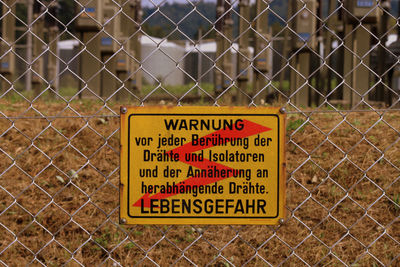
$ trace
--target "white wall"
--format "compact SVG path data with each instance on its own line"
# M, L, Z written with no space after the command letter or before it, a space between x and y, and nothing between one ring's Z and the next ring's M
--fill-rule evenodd
M141 52L143 71L143 78L150 84L158 84L159 81L164 85L180 85L184 83L184 74L181 70L177 69L177 63L183 70L184 64L183 57L185 53L184 47L158 38L150 38L146 36L142 36L142 52ZM162 79L157 81L155 78Z

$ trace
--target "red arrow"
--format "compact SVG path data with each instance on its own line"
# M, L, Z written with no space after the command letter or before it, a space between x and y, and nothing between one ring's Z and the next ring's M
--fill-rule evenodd
M220 180L226 179L233 176L232 172L234 169L224 165L204 159L203 161L189 161L185 160L185 154L191 153L212 147L212 144L201 146L195 146L190 142L172 150L175 153L179 153L179 157L180 161L200 169L207 169L212 168L219 171L225 170L225 173L229 172L229 174L222 176L205 177L200 178L193 176L175 185L179 186L183 184L193 186L195 186L211 184ZM205 136L205 138L218 134L223 138L231 138L229 140L236 138L243 138L264 132L272 130L272 129L247 120L243 120L244 127L240 130L234 129L221 129ZM150 207L150 199L164 199L177 194L175 193L157 193L151 197L148 192L132 205L138 207ZM165 153L171 152L169 151Z

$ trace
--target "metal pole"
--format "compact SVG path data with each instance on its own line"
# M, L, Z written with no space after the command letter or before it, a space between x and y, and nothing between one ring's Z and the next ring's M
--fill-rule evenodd
M353 76L350 72L353 67L353 57L352 52L348 51L350 50L353 51L353 37L349 35L352 30L353 30L353 26L344 20L345 25L344 26L344 36L348 36L349 37L344 40L344 44L347 49L344 49L343 73L344 81L345 83L343 87L343 102L346 104L351 105L352 101L352 90L351 85L352 87Z
M312 0L304 0L304 3L293 1L293 13L299 12L302 13L294 18L292 26L297 33L292 35L293 37L292 43L293 47L293 52L296 53L293 57L291 64L294 68L292 71L290 85L292 94L295 93L294 98L296 105L306 107L311 104L311 97L313 94L309 85L310 79L309 75L310 71L311 49L315 49L316 45L315 31L316 27L316 18L311 15L316 13L316 1ZM305 36L304 40L301 36ZM303 45L307 43L307 47Z
M202 67L202 58L201 49L202 33L202 29L203 28L199 27L198 34L198 47L199 47L198 52L198 56L197 77L199 85L201 83ZM200 93L199 90L198 93Z
M327 73L327 68L324 64L324 60L320 59L317 61L323 66L319 70L315 75L315 80L316 88L318 92L310 89L310 104L320 105L321 99L321 94L326 95ZM326 41L325 37L326 30L321 30L317 32L317 45L318 53L321 59L326 57L325 51L327 44L323 41ZM323 9L324 9L323 0L317 0L317 14L319 18L323 18L324 14ZM323 23L321 20L317 20L316 29L320 29ZM314 55L310 52L310 59L311 61Z
M222 66L222 60L221 56L223 51L222 42L222 30L223 20L222 16L224 12L224 9L223 0L217 0L216 17L216 24L215 22L216 34L215 39L216 45L215 64L216 66L214 74L214 93L216 97L218 97L222 91L222 72L221 74Z
M400 1L398 4L397 17L400 17ZM397 27L397 33L399 39L400 36L400 27Z
M59 93L60 79L60 74L59 76L60 70L60 49L58 45L58 40L57 38L56 45L56 68L55 79L54 84L56 92Z
M284 92L283 81L284 83L286 71L283 70L283 69L287 63L288 53L289 32L289 30L285 30L284 32L283 47L281 63L281 70L282 70L279 76L279 88L280 92ZM289 1L288 0L288 5L287 20L292 16L292 4L289 3ZM278 102L280 103L284 102L282 100L282 93L279 93L278 96Z
M138 26L134 28L137 30L137 31L134 37L133 39L132 37L133 42L134 52L133 54L136 59L139 63L135 62L134 64L134 68L135 74L133 90L137 92L141 92L142 88L142 72L140 71L141 63L141 32L139 31L142 20L143 13L141 5L141 0L136 0L135 3L135 20Z
M266 100L267 90L265 87L267 83L266 79L269 69L269 64L268 66L269 59L268 55L269 49L266 48L270 39L268 29L268 14L267 10L269 1L265 0L256 0L256 18L255 25L257 33L255 37L255 52L254 50L255 67L254 94L258 94L256 99L259 99L261 103Z
M337 12L334 12L335 9L337 5L337 0L329 0L329 6L328 13L331 17L329 18L327 22L327 26L331 31L335 31L337 30L338 18ZM327 65L331 67L332 69L332 56L328 57L330 58L325 58L331 53L332 49L332 34L330 33L326 30L324 35L325 37L325 46L324 57ZM326 68L325 67L326 72L326 76L323 76L327 79L326 90L326 95L331 92L332 88L332 84L331 77L332 79L331 71Z
M308 85L308 81L307 78L309 77L310 69L310 56L311 56L309 52L301 52L296 55L297 62L296 69L299 73L296 73L296 89L297 89L301 88L297 94L295 96L295 100L296 104L301 106L306 107L310 105L311 99L310 95L311 95L310 89ZM307 79L301 78L300 74L304 77Z
M33 19L35 22L32 28L33 33L37 36L32 43L32 57L35 58L35 62L33 63L32 67L35 72L32 76L32 87L34 91L36 96L40 94L43 87L44 80L43 79L44 57L39 55L43 52L43 45L42 40L44 40L44 17L40 15L42 11L42 7L38 2L34 2L33 9Z
M52 84L51 87L54 91L58 93L58 89L57 82L56 82L58 74L57 69L59 61L58 56L59 58L57 45L58 37L57 39L58 28L57 26L53 26L48 29L49 42L51 42L49 46L49 50L48 57L48 64L47 68L48 70L48 77Z
M238 89L236 97L237 104L245 104L246 100L247 89L249 77L250 69L249 70L250 63L248 58L250 58L248 49L249 45L249 32L247 29L249 25L250 17L250 6L248 0L239 0L239 10L240 14L239 23L239 53L237 53L237 69Z
M385 45L387 38L386 32L387 34L388 17L387 12L391 11L390 10L390 1L382 1L382 7L384 11L381 18L379 28L379 36L381 44L378 48L378 74L381 76L382 82L377 85L376 92L376 100L379 101L385 101L385 88L384 83L388 82L386 81L386 75L384 75L386 62L385 59ZM386 95L390 95L390 91L388 91ZM388 103L388 97L385 102Z
M45 21L47 26L46 27L48 30L48 50L49 48L48 57L48 62L47 69L48 81L51 82L51 87L54 92L59 93L59 75L58 77L59 69L59 60L58 37L58 32L59 32L57 20L56 20L51 16L58 17L59 7L57 3L54 2L49 4L48 8L48 12L46 15Z
M232 76L232 58L231 49L233 37L233 22L231 14L231 4L230 0L225 0L224 5L225 15L223 21L223 25L222 27L224 36L222 41L223 45L223 56L222 60L223 62L222 66L223 70L223 89L226 89L230 87L233 81Z
M353 56L354 67L360 64L360 61L366 66L370 66L370 57L367 53L370 47L371 37L367 30L371 30L371 25L364 25L365 30L360 27L356 29L355 35L354 46L354 58ZM353 83L353 88L352 105L353 107L362 101L363 96L364 97L364 101L368 101L368 96L367 92L370 87L370 71L366 68L362 66L358 66L353 72L354 76ZM362 58L361 60L358 58Z
M12 52L15 52L15 33L16 29L15 24L15 17L11 15L4 15L10 11L15 14L16 8L14 1L8 0L2 4L2 14L4 17L2 21L2 37L5 42L1 42L0 51L3 56L0 62L0 70L3 77L1 80L1 90L6 91L9 87L9 83L13 81L13 77L15 73L16 68L15 61L15 54ZM12 50L5 55L4 54L11 49Z

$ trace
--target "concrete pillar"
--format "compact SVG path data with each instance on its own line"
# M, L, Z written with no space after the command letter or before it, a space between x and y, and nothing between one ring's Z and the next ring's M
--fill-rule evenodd
M81 40L85 46L81 46L81 49L87 48L82 52L80 58L80 71L81 77L84 82L81 81L81 89L84 87L88 87L79 95L82 97L89 97L91 98L95 96L87 89L89 89L97 95L100 96L100 75L95 73L99 72L102 67L101 61L101 56L99 43L95 39L90 42L89 41L94 38L97 32L93 31L86 31L81 33Z
M2 57L0 61L0 73L5 77L1 79L1 86L0 90L4 92L10 88L10 84L13 80L15 72L15 56L14 52L15 32L15 17L11 14L15 14L16 8L15 4L16 0L5 0L1 6L2 10L1 9L3 19L2 20L2 38L6 41L1 43L0 50Z

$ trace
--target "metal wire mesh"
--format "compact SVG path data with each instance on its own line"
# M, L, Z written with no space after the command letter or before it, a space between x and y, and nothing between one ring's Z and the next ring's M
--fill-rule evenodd
M1 0L2 12L0 115L0 263L5 266L38 265L175 266L271 266L400 266L400 173L399 52L396 39L399 30L398 1L233 1L201 2L186 0L175 3L164 1L33 1ZM119 107L120 103L134 105L280 105L288 110L287 133L287 219L280 226L125 226L118 223L119 147ZM367 12L360 14L352 5L367 5ZM100 5L105 9L98 17ZM309 24L302 26L302 18Z

